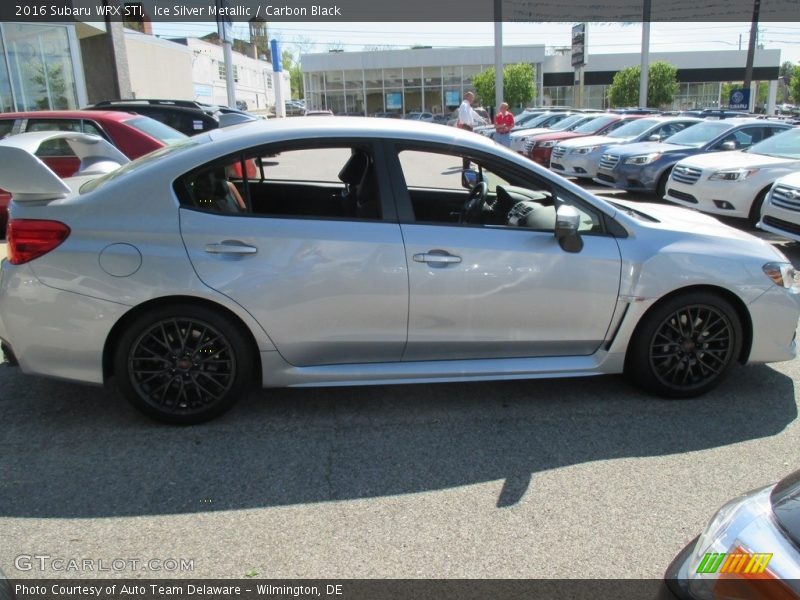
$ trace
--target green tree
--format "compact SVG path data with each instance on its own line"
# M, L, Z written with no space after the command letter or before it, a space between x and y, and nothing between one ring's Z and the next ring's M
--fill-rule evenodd
M796 104L800 104L800 65L796 65L791 75L790 82L788 86L790 100Z
M655 61L649 65L648 74L648 96L647 101L648 107L658 108L670 105L679 89L677 78L677 68L664 61ZM639 101L640 66L634 66L622 70L616 73L608 93L610 105L618 107L638 105Z
M292 98L304 98L304 87L301 67L296 61L294 54L289 49L284 49L281 53L282 68L290 74L290 80L291 94Z
M525 63L505 65L503 72L503 85L504 101L508 103L510 107L522 107L532 101L535 97L536 91L534 83L535 79L535 71L532 65ZM473 77L473 84L480 103L485 106L494 106L495 100L495 71L493 66Z

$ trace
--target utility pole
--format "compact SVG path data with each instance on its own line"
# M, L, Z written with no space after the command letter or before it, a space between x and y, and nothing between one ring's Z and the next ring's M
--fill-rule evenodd
M651 7L651 0L643 0L642 40L641 49L641 62L640 77L639 100L639 107L643 108L647 107L648 96L649 70L649 47L650 29Z
M218 32L223 44L223 56L226 78L227 100L227 105L236 109L236 98L232 49L233 36L232 29L232 21L227 13L228 9L228 4L227 0L216 0L217 6L217 14Z
M504 92L503 87L503 69L502 46L502 0L494 0L494 28L495 46L494 51L495 73L495 111L499 110L500 105L503 101Z
M749 91L749 112L753 111L754 106L757 94L753 94L752 89L752 76L755 50L758 33L758 25L761 0L754 0L753 12L750 33L745 74L744 89Z

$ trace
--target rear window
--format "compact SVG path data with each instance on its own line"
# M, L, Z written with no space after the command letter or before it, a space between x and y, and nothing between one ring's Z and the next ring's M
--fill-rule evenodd
M171 144L186 139L188 136L160 122L150 118L141 116L125 121L125 123L160 141L165 144Z
M81 194L93 191L101 187L110 181L136 171L142 167L152 162L156 162L166 156L188 149L201 143L201 140L184 136L182 140L149 153L139 158L127 163L119 168L100 177L87 182L81 186L79 191Z

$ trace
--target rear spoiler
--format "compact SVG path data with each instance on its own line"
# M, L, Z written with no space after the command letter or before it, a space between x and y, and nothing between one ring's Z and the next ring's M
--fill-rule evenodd
M71 193L71 188L40 159L35 154L43 142L63 138L80 161L80 168L73 176L99 175L109 172L128 162L128 158L113 146L101 137L82 133L49 131L24 133L8 137L0 141L0 188L9 192L15 201L53 200L65 197Z

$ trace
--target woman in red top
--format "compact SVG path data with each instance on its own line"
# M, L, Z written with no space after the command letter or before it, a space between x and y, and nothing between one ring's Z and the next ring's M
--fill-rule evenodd
M494 140L498 143L507 147L510 147L511 140L510 137L510 132L515 123L513 114L508 111L508 103L502 102L499 110L495 117L495 133Z

